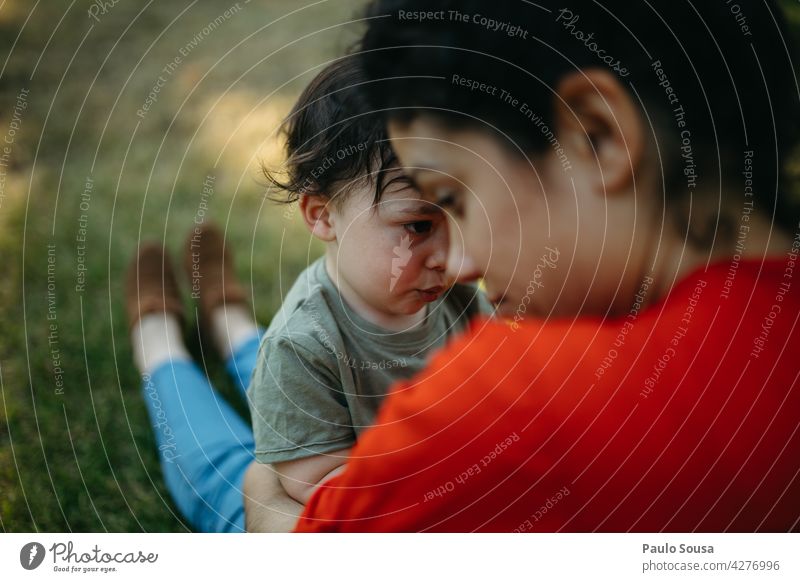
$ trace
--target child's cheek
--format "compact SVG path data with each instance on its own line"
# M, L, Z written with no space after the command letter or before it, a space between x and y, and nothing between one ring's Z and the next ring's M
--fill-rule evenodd
M402 261L393 252L394 245L389 241L376 241L374 245L363 248L363 256L356 259L369 266L366 271L374 292L389 296L394 289L398 287L402 281L403 269L401 265Z
M418 270L417 259L414 249L409 240L404 241L400 240L384 249L382 264L376 268L375 277L385 282L386 288L393 295L407 291L410 284L414 282L414 273Z

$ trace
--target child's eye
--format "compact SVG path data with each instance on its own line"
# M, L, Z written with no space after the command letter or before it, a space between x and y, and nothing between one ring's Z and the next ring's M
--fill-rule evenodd
M414 234L424 234L429 232L432 228L432 221L418 221L416 222L410 223L403 225L405 229Z

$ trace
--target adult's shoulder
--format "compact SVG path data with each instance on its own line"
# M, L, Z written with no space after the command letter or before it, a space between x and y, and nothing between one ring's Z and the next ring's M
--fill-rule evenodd
M519 326L500 320L478 317L471 321L466 332L434 355L426 368L410 381L412 389L406 390L408 398L437 399L446 394L471 390L481 391L502 384L504 391L508 391L508 382L530 381L536 378L543 380L542 374L551 375L548 369L559 368L564 360L568 366L574 366L583 351L591 347L593 341L609 335L611 327L594 318L583 318L572 320L530 320ZM424 389L417 390L424 383Z
M325 529L338 530L415 531L432 528L441 520L464 509L466 499L477 500L488 489L514 471L518 462L556 431L565 403L551 399L565 380L552 375L546 361L569 324L532 322L515 329L503 322L481 319L473 321L466 333L435 355L421 373L396 385L386 399L373 427L362 434L344 473L330 482L332 488L319 493L308 507L299 528L304 531ZM461 480L469 486L459 485L459 495L448 495ZM566 400L579 398L578 390L572 390ZM587 333L592 323L578 321ZM488 457L485 465L474 467ZM505 454L511 447L516 452Z

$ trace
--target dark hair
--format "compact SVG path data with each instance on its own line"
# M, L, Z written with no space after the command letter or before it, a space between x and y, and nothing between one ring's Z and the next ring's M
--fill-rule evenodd
M469 124L500 133L508 146L524 154L545 151L553 137L537 127L553 127L554 90L560 78L581 68L605 67L618 77L658 132L660 153L665 159L665 179L674 203L685 203L693 189L691 172L707 191L718 189L722 183L743 185L746 152L754 152L752 177L755 206L770 217L775 207L775 221L785 228L796 230L800 216L781 176L798 141L798 89L785 22L775 0L698 1L694 0L538 0L534 3L521 0L374 0L368 9L369 26L362 40L360 58L368 80L384 80L363 86L370 103L397 121L408 121L421 113L432 114L450 126ZM521 115L519 108L500 99L502 89L537 114L536 125ZM499 88L494 95L460 85L454 75ZM680 127L677 107L683 108Z
M338 203L355 187L367 184L375 184L374 202L377 203L389 183L386 178L388 170L396 166L396 159L388 141L383 117L371 111L360 88L366 81L355 58L345 57L325 67L304 90L279 130L285 136L286 162L280 174L263 166L263 171L272 186L281 191L270 196L272 200L284 203L294 202L302 194L323 195ZM397 176L392 182L405 179Z

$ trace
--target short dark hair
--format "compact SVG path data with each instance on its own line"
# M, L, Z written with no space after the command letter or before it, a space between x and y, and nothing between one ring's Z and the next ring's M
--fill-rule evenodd
M384 81L364 85L370 103L400 123L426 112L455 127L469 124L497 132L509 146L527 154L546 150L549 136L536 127L553 125L554 89L562 76L583 68L604 67L614 73L658 130L668 189L686 193L668 203L685 202L692 191L686 180L693 170L710 190L742 177L745 152L755 152L753 182L756 206L770 216L775 207L775 221L786 229L797 229L799 214L795 200L783 190L788 184L781 175L799 139L798 86L792 63L791 41L780 9L774 0L699 1L683 0L536 0L374 0L367 10L369 24L360 47L360 57L367 79ZM537 114L536 125L521 115L520 110L487 91L472 90L454 80L455 75L502 89ZM683 107L682 125L678 125L677 107Z
M396 166L396 159L388 141L383 117L373 112L360 88L366 81L356 59L348 56L327 65L306 87L281 125L280 132L285 138L286 160L282 170L276 171L264 166L263 171L270 184L279 191L270 194L272 200L284 203L295 202L301 194L326 196L336 203L341 203L355 187L372 184L375 189L374 200L376 204L388 185L387 171ZM397 176L391 183L403 178Z

